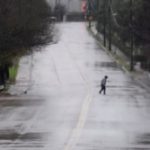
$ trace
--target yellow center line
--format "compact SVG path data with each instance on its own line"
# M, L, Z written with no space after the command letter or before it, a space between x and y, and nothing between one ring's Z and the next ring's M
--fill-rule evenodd
M83 103L83 104L79 117L76 128L74 130L73 128L72 134L70 139L66 145L64 149L65 150L72 150L73 148L77 143L79 139L83 128L85 124L88 113L89 108L90 104L92 101L92 94L88 88L88 94L85 99Z

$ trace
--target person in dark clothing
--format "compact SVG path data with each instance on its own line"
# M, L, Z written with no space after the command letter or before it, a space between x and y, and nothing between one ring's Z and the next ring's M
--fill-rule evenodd
M99 92L101 95L102 91L105 96L106 92L106 84L108 77L109 76L105 76L101 81L101 88Z

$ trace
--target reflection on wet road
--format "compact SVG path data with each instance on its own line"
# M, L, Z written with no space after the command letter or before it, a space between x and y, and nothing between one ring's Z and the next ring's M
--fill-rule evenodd
M121 69L98 45L95 40L91 37L87 31L84 23L66 23L57 25L60 31L60 41L56 44L43 48L43 51L34 53L32 56L27 56L21 59L19 71L16 84L10 88L10 93L15 96L1 97L0 100L0 150L85 150L150 150L150 94L144 89L140 87L137 83L121 70ZM108 75L109 76L106 96L98 94L100 82L104 75Z

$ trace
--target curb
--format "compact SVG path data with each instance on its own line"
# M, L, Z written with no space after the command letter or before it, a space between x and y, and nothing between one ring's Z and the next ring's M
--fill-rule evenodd
M87 30L93 35L91 36L95 36L94 37L97 41L99 46L104 50L105 50L106 53L118 64L125 73L129 73L129 71L125 68L126 67L122 65L115 57L112 53L113 52L111 52L105 47L104 47L102 43L98 40L99 38L98 34L95 34L92 30L87 27Z
M133 71L135 72L131 72L125 67L126 66L122 64L124 63L120 63L118 59L117 61L117 58L115 58L114 54L105 47L103 45L101 42L100 40L99 42L100 36L99 38L98 34L94 33L95 32L91 30L93 29L89 29L87 26L87 29L97 41L99 46L104 50L105 50L106 53L118 64L125 73L129 76L138 84L142 87L145 88L149 93L150 91L150 86L145 84L143 81L144 80L138 79L138 77L134 74L137 72ZM122 58L119 56L118 56L118 57ZM142 73L141 76L143 75Z

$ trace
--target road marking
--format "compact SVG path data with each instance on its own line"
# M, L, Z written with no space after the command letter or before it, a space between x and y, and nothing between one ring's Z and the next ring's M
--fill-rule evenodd
M70 139L66 145L64 149L65 150L72 150L73 148L77 143L79 139L83 128L85 124L88 113L89 107L92 101L92 94L91 90L88 89L88 94L85 99L83 103L81 111L79 117L76 128L74 129L73 129Z
M85 124L88 113L89 107L92 101L92 91L91 87L89 83L88 76L87 78L86 74L82 74L84 73L82 72L80 67L73 56L72 57L72 52L71 54L70 49L67 44L65 44L66 48L67 49L70 56L74 62L81 76L81 77L85 83L87 90L87 95L84 100L82 106L78 121L76 126L73 130L71 136L69 140L65 146L64 150L72 150L73 148L77 143L79 139L83 128Z

